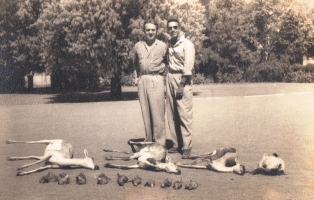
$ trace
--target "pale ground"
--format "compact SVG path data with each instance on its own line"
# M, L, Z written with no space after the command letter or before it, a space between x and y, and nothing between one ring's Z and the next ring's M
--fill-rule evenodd
M194 87L194 121L193 154L199 154L209 152L216 148L223 147L234 147L239 151L241 163L246 166L247 171L253 170L264 153L276 153L286 161L286 175L274 177L248 174L241 176L233 174L226 174L203 170L182 169L182 175L170 175L164 172L156 172L140 170L128 170L108 169L103 167L106 162L105 156L114 154L102 152L103 148L130 150L126 142L131 138L144 137L144 130L139 103L136 97L136 88L123 88L125 101L107 101L106 92L95 94L0 94L0 146L1 150L0 169L0 199L160 199L314 199L314 146L314 84L281 84L266 83L260 84L212 85ZM94 171L85 169L65 170L53 169L21 177L16 176L18 167L31 161L6 161L7 156L43 155L44 145L15 144L9 145L5 144L5 139L26 140L55 139L57 138L65 139L73 144L75 153L74 157L84 157L83 151L85 147L100 166L100 170ZM135 188L132 183L128 183L122 188L116 182L117 172L126 175L131 179L138 175L143 178L144 183L151 178L156 180L156 188L148 188L141 185ZM159 184L168 177L177 180L182 179L184 183L193 180L199 183L199 187L192 191L181 189L176 191L171 188L161 189ZM40 184L38 179L49 172L57 173L66 172L70 175L72 181L69 185L61 186L56 183ZM96 177L103 172L112 180L106 185L101 186L96 184ZM75 185L75 178L80 172L84 172L87 177L87 185ZM171 154L172 159L177 162L182 162L178 154ZM123 163L134 164L136 160ZM119 164L124 161L112 161Z

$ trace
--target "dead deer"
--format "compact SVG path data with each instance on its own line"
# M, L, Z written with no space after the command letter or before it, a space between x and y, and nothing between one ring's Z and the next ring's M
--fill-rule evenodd
M251 174L255 175L258 174L274 176L277 175L282 175L286 173L284 173L285 167L285 162L275 153L272 155L270 155L264 154L261 160L259 161L258 166Z
M100 168L94 164L93 158L88 157L88 153L86 149L84 150L85 158L80 158L74 159L73 154L72 145L69 143L61 139L57 139L53 140L49 140L29 141L21 141L7 140L6 143L9 144L17 143L38 144L43 144L47 145L43 156L38 156L16 157L9 157L6 159L10 161L19 160L34 159L39 161L28 164L22 166L17 169L21 170L30 166L44 162L45 162L45 166L29 171L25 172L17 172L17 176L27 175L36 172L42 171L48 169L66 168L73 167L80 167L95 170Z
M137 142L129 141L128 143L131 145L133 153L122 151L104 149L105 152L122 152L128 154L132 154L131 156L123 157L116 157L110 156L106 157L106 160L122 160L127 161L133 159L138 159L138 164L129 166L125 165L116 165L108 163L104 166L110 168L130 169L134 169L138 168L143 169L152 169L156 171L165 171L168 173L181 174L181 170L177 166L176 164L172 162L170 157L167 155L167 151L165 147L159 144L152 142ZM135 145L138 149L137 153L134 147Z
M219 148L221 149L217 149L210 153L207 153L203 155L196 156L192 156L189 158L193 159L197 159L196 161L190 164L177 164L178 166L188 168L202 169L206 169L218 172L232 172L239 175L243 175L245 172L245 167L239 163L238 152L233 148ZM203 162L207 162L207 165L195 165L198 163Z

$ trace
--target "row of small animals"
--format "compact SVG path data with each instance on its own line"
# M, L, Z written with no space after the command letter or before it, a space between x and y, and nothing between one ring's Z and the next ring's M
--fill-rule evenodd
M104 166L109 168L130 169L134 169L138 168L143 169L147 169L157 171L164 171L168 173L181 174L180 167L200 169L206 169L218 172L232 172L236 174L243 175L245 172L245 167L240 164L237 150L233 148L220 148L206 154L195 156L191 156L190 159L197 160L189 164L183 163L173 163L165 147L153 142L145 142L130 140L127 142L131 146L132 152L104 149L105 152L121 152L126 154L130 154L130 156L119 157L107 156L105 160L122 160L127 161L133 159L137 159L139 164L133 165L119 165L108 163ZM89 157L86 148L84 151L85 158L73 158L73 149L71 144L61 139L54 140L22 141L6 140L7 144L17 143L38 144L45 144L47 145L43 156L11 157L6 158L10 161L19 160L34 159L38 161L18 167L18 171L30 166L41 163L45 163L45 166L30 171L18 172L18 176L25 175L51 168L55 169L59 168L80 167L93 170L98 170L99 166L94 163L94 159ZM257 167L251 174L278 175L284 174L285 164L283 160L275 153L271 155L264 154ZM197 164L205 161L206 165L199 165Z
M40 178L39 183L43 183L58 182L59 185L65 185L70 183L70 178L68 174L64 173L59 174L59 176L56 175L50 172L48 172L48 174ZM127 183L131 181L134 186L142 185L142 178L138 176L137 176L131 180L126 176L121 174L117 173L117 182L119 186L123 186ZM182 188L183 184L183 183L182 179L178 180L173 183L171 179L167 178L167 179L163 181L160 187L163 188L171 187L176 190ZM104 173L101 173L97 178L97 184L102 185L104 185L108 183L111 179L107 177ZM86 184L87 180L87 179L84 173L80 173L76 178L76 184L81 185L82 185ZM185 185L185 189L190 190L196 189L199 185L194 181L190 180L190 182ZM144 185L144 186L149 187L155 187L156 184L154 180L150 179Z

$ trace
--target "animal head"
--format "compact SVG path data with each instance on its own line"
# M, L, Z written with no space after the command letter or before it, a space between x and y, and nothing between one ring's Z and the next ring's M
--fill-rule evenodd
M88 152L85 148L84 150L85 159L84 157L83 161L82 159L81 166L88 169L96 170L99 170L99 166L94 163L94 159L89 157L88 156Z
M245 173L245 166L241 165L239 161L239 158L236 158L235 160L236 164L233 168L233 171L235 174L242 175Z
M176 164L172 162L171 158L168 156L166 156L165 161L166 161L165 170L168 173L170 173L179 174L177 175L181 174L181 170L179 168Z
M273 175L280 175L284 174L285 166L285 162L275 153L271 155L264 154L262 158L259 162L258 164L258 168L252 172L252 174L256 174Z

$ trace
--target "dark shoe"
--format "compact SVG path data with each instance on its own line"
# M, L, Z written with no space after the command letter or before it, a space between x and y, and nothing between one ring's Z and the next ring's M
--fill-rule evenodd
M182 150L182 159L189 159L191 156L191 149L186 149Z
M178 148L173 147L174 148L170 148L168 151L168 153L171 153L169 154L174 153L179 153Z

